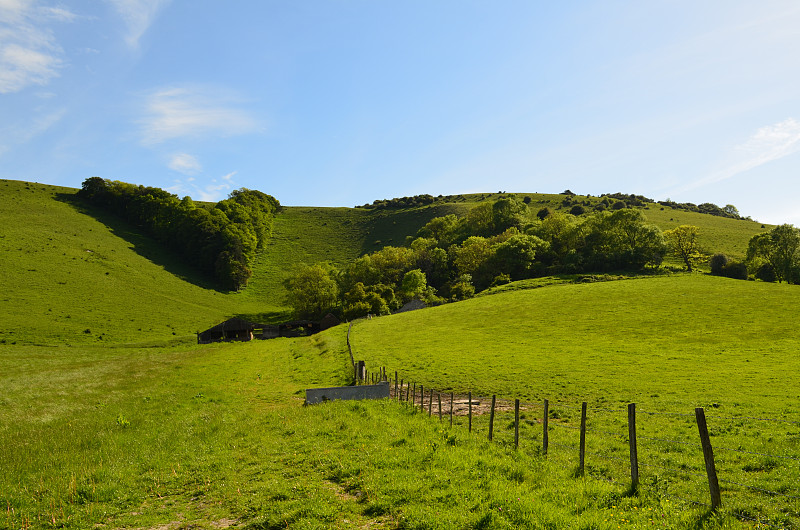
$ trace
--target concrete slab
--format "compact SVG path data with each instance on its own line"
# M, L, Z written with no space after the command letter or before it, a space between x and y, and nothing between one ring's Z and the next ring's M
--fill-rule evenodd
M335 400L347 400L380 399L389 398L390 387L389 382L382 382L375 385L369 385L338 387L311 389L306 389L306 404L316 404L324 401Z

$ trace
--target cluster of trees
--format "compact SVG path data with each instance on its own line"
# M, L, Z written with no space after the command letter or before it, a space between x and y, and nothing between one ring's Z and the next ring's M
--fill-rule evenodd
M84 181L78 195L90 203L105 209L141 227L156 239L180 252L186 260L201 271L215 277L223 288L237 290L245 286L252 273L249 265L256 252L263 248L271 234L273 217L281 207L276 199L259 191L243 189L233 191L228 198L213 205L196 205L188 195L182 199L162 189L91 177Z
M401 197L397 198L376 200L370 204L368 203L361 206L356 206L356 208L372 209L376 210L387 209L398 209L420 207L425 206L439 202L456 202L467 200L463 195L446 195L448 196L439 195L435 197L428 194L422 194L409 197Z
M668 199L663 201L658 201L658 204L676 209L693 212L706 214L735 219L742 219L738 210L735 206L731 204L721 207L713 203L703 203L699 205L692 203L677 203Z
M463 299L491 286L516 280L560 272L635 270L659 266L668 250L666 240L658 228L647 224L640 210L623 209L580 217L558 212L539 217L529 215L527 204L512 195L476 206L463 217L452 215L434 218L409 239L406 247L387 247L358 259L340 270L330 265L319 264L300 268L288 279L289 301L299 317L317 318L328 311L338 311L346 318L354 318L368 313L384 314L397 309L408 300L418 298L428 302Z
M756 277L765 281L774 281L800 284L800 229L789 224L785 224L776 227L768 232L753 236L749 242L747 254L747 262L749 270L754 272Z
M767 232L753 236L749 241L746 259L742 262L729 259L725 254L714 254L709 261L711 274L745 280L752 276L763 281L772 282L785 282L793 284L800 284L800 229L788 224L784 224L776 227Z

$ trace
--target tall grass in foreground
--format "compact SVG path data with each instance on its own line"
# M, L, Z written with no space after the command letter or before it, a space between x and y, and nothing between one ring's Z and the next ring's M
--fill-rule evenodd
M709 518L703 508L688 510L658 495L625 496L625 489L607 481L573 477L574 464L556 450L546 460L527 442L516 452L498 435L498 442L488 443L480 421L471 435L459 418L453 430L397 402L334 402L312 407L301 406L304 387L342 384L349 376L343 326L309 338L187 348L82 348L0 347L0 528L86 528L98 525L115 528L507 528L726 527L737 523L725 514Z

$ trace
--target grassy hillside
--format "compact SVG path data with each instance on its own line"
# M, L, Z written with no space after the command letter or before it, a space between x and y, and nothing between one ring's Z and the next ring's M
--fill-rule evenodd
M288 207L275 218L273 237L253 268L254 274L247 288L238 297L254 304L259 303L264 304L265 317L286 315L284 281L295 266L302 263L311 264L321 261L329 261L341 265L357 258L365 253L377 250L387 245L401 246L405 244L405 237L413 234L433 217L466 211L463 205L446 204L427 207L387 211L374 211L350 208Z
M191 340L195 333L235 314L275 321L288 318L283 281L296 264L328 260L340 264L388 244L403 245L406 235L413 234L431 218L460 210L458 205L443 205L389 212L372 212L361 209L288 207L275 220L274 236L254 267L254 275L248 288L238 293L217 292L210 280L195 272L177 256L138 229L108 213L81 205L74 197L75 189L0 179L0 251L4 257L0 268L6 287L2 300L7 326L0 330L0 341L45 344L83 344L101 341L124 342ZM16 312L18 307L27 307L24 319Z
M276 219L274 241L256 266L252 285L241 293L220 293L134 227L74 203L74 189L0 180L0 269L5 285L0 314L0 492L0 528L439 528L615 528L619 526L675 528L733 528L750 519L789 529L800 526L795 496L800 435L795 404L800 388L788 374L798 371L797 287L692 275L680 275L577 285L542 280L540 289L515 290L421 311L359 322L352 333L356 356L438 391L468 391L502 398L494 442L487 441L488 417L476 417L471 435L462 415L452 428L399 403L335 403L301 408L304 387L346 384L350 373L344 325L309 338L195 346L193 332L233 314L283 315L281 278L297 263L325 259L341 263L384 244L399 244L431 217L465 209L490 196L466 196L452 204L397 211L336 208L289 208ZM726 505L719 516L682 499L703 503L707 498L691 409L698 404L707 408ZM653 223L696 223L732 255L760 224L651 209ZM638 496L626 496L625 404L634 401L648 413L640 417L642 489ZM581 400L590 402L588 477L575 477L578 414ZM520 451L514 451L507 398L523 400ZM551 451L546 459L541 456L541 401L551 399ZM532 205L559 206L562 196L532 196Z
M188 338L192 334L234 314L260 320L276 321L288 318L283 282L295 265L327 260L340 265L385 245L401 245L431 218L454 213L461 215L478 203L497 199L505 194L476 194L453 197L451 202L438 202L427 207L393 210L369 210L361 208L288 207L275 218L274 233L265 252L258 257L249 286L240 293L217 292L207 278L198 275L179 258L129 224L99 210L86 209L74 200L74 189L13 181L0 181L0 246L5 258L1 269L7 282L6 307L30 304L25 322L9 313L12 324L0 332L0 340L46 343L83 343L102 340L122 342ZM710 252L724 252L735 258L743 257L749 237L764 230L760 224L674 210L653 205L644 211L649 220L664 230L685 223L701 226L701 243ZM530 216L543 206L565 210L561 203L566 196L550 194L517 194L531 198ZM572 200L597 202L600 198L576 196ZM119 308L124 308L126 315L120 317Z
M559 443L575 466L581 401L589 402L589 458L596 476L624 484L628 476L626 423L628 402L647 412L637 420L642 474L653 488L660 480L665 495L708 504L707 486L702 479L705 469L694 422L694 407L706 408L726 507L748 518L789 516L777 526L795 529L800 522L800 507L791 493L800 477L796 464L800 454L800 417L794 404L800 392L800 384L790 375L800 369L800 331L797 327L795 309L800 303L800 289L796 286L739 281L702 275L681 275L575 285L558 285L481 297L460 303L358 322L350 336L356 359L365 359L370 370L384 365L405 380L443 393L472 391L485 404L494 393L507 404L497 423L507 444L510 439L508 402L520 398L527 413L541 419L543 399L550 399L557 428L550 435L551 443ZM541 445L541 433L535 422L520 435L533 447ZM475 429L485 433L488 427L484 418Z
M3 257L1 268L4 285L1 307L3 326L0 330L0 341L4 343L69 344L137 342L171 340L194 340L194 332L204 329L238 310L231 298L210 288L187 267L163 248L128 225L98 212L84 213L71 202L75 190L13 181L0 181L0 251Z
M799 476L794 462L800 448L795 401L800 389L787 375L797 371L797 335L790 310L797 305L797 288L692 275L582 285L562 285L482 297L472 301L361 322L354 327L355 352L373 368L382 364L429 388L465 390L523 400L520 450L513 450L512 416L506 409L495 419L495 441L487 442L488 417L476 417L470 434L465 416L456 417L454 427L397 403L337 403L301 408L303 388L341 384L349 378L345 324L309 338L221 345L142 348L87 345L70 348L0 345L0 461L0 500L7 508L0 516L0 528L85 528L100 524L115 528L566 528L660 527L665 528L739 528L735 514L789 529L798 526L798 508L791 497L766 496L723 482L724 509L717 517L681 498L708 503L703 471L692 414L694 404L707 407L721 478L791 496ZM625 406L631 400L640 404L639 424L642 489L638 496L626 496L626 441ZM587 476L575 478L578 414L581 399L590 401ZM546 459L541 456L540 398L551 398L551 451ZM730 310L732 299L749 307L748 312Z
M730 406L775 410L800 392L800 383L784 380L782 374L794 372L800 361L794 353L800 348L800 334L793 309L800 305L800 288L792 285L742 281L696 274L678 275L584 284L557 285L480 297L455 304L357 322L352 331L353 354L374 366L387 366L417 380L424 380L440 389L500 394L533 400L548 396L554 399L631 402L648 402L653 394L688 408L712 401ZM760 401L742 400L741 394L760 394Z

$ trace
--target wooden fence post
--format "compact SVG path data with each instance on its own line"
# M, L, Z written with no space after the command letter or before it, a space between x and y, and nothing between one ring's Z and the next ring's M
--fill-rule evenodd
M398 374L396 370L395 372L395 398L397 398L398 386Z
M631 489L634 493L638 490L639 484L638 458L636 432L636 406L634 402L628 405L629 449L630 447L631 476Z
M543 439L542 444L543 454L547 456L549 442L548 433L549 409L549 401L545 398L543 406L544 409L543 414Z
M715 466L712 446L710 440L703 407L695 409L697 423L701 440L708 480L712 506L712 510L716 510L721 504L721 496Z
M400 379L399 392L398 400L401 401L403 400L404 387L403 384L404 383L403 379Z
M586 424L587 402L583 402L581 412L580 442L579 470L579 475L582 476L584 475L585 454L585 446Z
M421 383L420 388L420 402L421 412L424 413L424 387Z
M453 424L453 418L454 398L454 392L451 392L450 401L450 425L452 428Z
M490 413L489 435L488 438L491 442L493 438L493 428L495 413L495 409L496 397L494 394L492 397L492 401Z
M469 391L468 394L468 411L469 423L468 432L472 432L472 406L471 391Z
M519 441L519 409L520 403L519 399L515 399L515 450L518 449Z
M434 393L432 389L430 390L429 401L429 408L428 406L429 417L433 416L432 415L432 411L433 395Z
M439 418L440 422L442 422L442 409L441 394L439 393L437 393L438 406Z
M413 390L411 396L411 404L413 408L415 406L416 388L416 383L414 383L413 386Z

